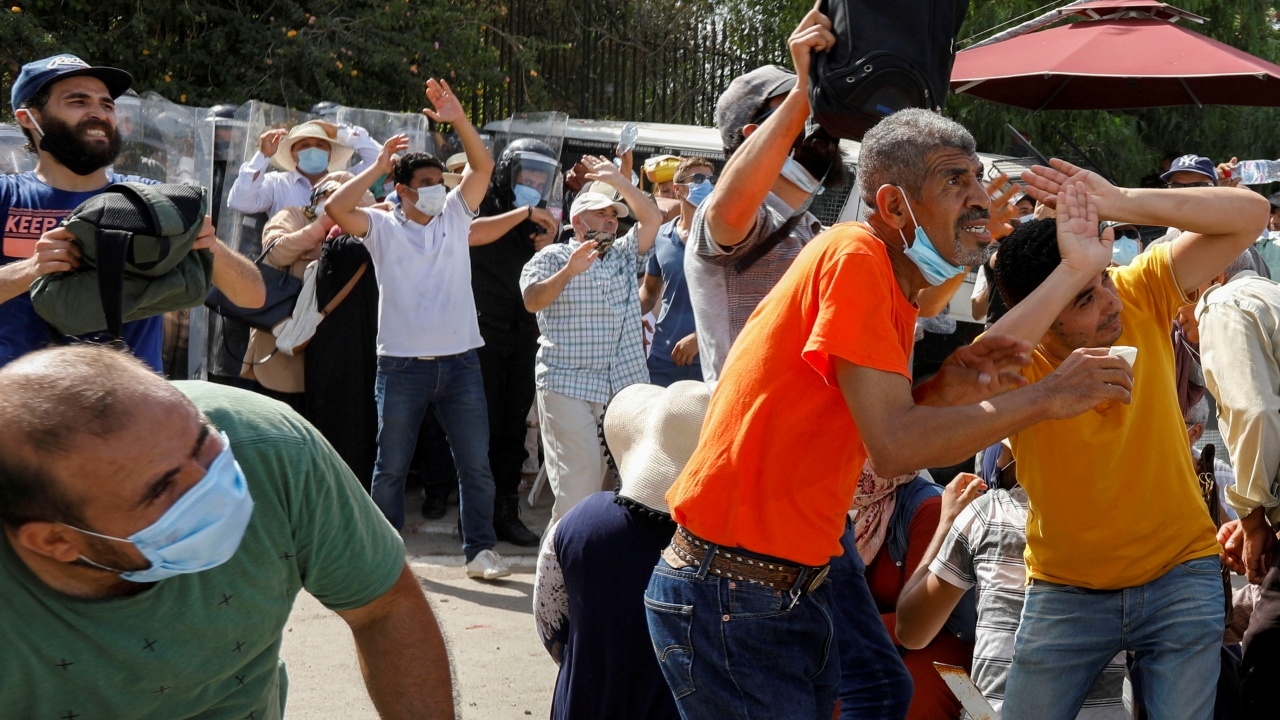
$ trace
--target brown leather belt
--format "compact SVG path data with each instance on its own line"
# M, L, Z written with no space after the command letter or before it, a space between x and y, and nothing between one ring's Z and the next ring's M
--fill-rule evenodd
M778 590L793 591L802 594L809 594L821 587L827 576L830 566L813 567L790 564L735 548L724 548L699 538L681 526L677 530L670 545L664 550L662 556L675 569L701 566L708 552L714 552L708 570L711 574L728 579L756 583Z

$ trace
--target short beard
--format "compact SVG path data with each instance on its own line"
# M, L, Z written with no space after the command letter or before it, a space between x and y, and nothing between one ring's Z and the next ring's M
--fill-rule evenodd
M95 170L106 167L115 161L121 149L121 136L115 127L104 121L90 118L82 121L74 127L60 119L46 113L45 121L41 124L45 133L41 143L57 148L70 158L74 158L82 169L91 167ZM86 131L93 128L101 129L106 133L107 141L105 146L85 140L83 136Z
M122 549L117 546L121 543L91 536L85 536L92 552L86 556L99 565L113 569L109 571L78 558L72 563L79 566L105 573L114 571L125 572L137 572L147 570L152 564L144 559L140 564Z
M976 248L971 250L963 246L961 239L961 228L976 221L981 221L985 224L989 219L989 211L975 209L963 214L956 224L954 231L953 249L954 253L954 264L972 267L980 266L987 261L994 243L990 243L984 247Z

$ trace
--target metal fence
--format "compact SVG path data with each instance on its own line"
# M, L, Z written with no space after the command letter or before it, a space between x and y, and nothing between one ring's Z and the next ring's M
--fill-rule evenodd
M540 0L508 0L506 14L486 33L486 40L498 48L507 81L497 88L487 88L473 99L473 112L482 122L503 118L521 110L554 108L579 118L618 119L713 126L715 100L733 77L764 63L790 64L785 43L769 32L745 33L705 4L688 6L688 11L673 11L670 5L650 6L643 3L602 3L586 0L547 2Z

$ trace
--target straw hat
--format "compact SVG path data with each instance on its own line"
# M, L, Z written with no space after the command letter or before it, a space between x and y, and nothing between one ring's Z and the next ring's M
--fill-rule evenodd
M293 126L282 141L272 159L275 164L287 171L296 170L296 164L291 151L294 144L305 138L316 138L326 141L330 147L329 163L327 172L345 170L355 149L337 139L337 128L330 123L310 121Z
M658 512L671 514L664 496L678 477L697 446L701 428L708 406L710 391L705 382L679 381L667 388L646 384L630 385L619 392L609 404L603 421L605 440L617 466L621 482L619 495Z

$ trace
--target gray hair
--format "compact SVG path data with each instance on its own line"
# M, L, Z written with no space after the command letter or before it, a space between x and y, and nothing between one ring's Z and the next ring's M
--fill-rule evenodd
M857 174L862 199L873 213L876 209L875 196L880 187L887 184L903 187L913 198L920 198L927 176L927 158L929 154L943 148L955 149L970 154L976 153L976 144L972 135L960 124L931 111L920 109L904 109L886 117L868 131L861 142Z
M1251 248L1247 248L1229 264L1223 271L1226 281L1230 281L1233 277L1242 272L1247 271L1258 272L1258 266Z
M1206 399L1203 396L1198 402L1188 408L1184 420L1187 427L1199 424L1203 426L1207 425L1209 418L1209 412Z

